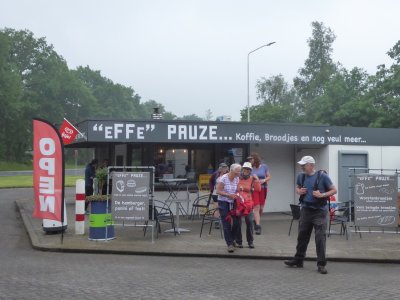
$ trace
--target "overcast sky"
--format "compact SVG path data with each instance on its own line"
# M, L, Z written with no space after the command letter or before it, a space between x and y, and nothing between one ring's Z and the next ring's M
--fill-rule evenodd
M391 61L385 53L399 40L400 18L400 1L394 0L302 0L270 0L256 1L200 0L196 1L184 0L112 0L0 0L0 28L29 29L37 38L44 37L67 62L70 68L89 65L91 69L100 70L102 75L118 83L132 87L145 101L152 99L163 104L167 110L179 116L194 114L204 118L207 109L211 109L213 116L230 115L235 120L240 120L240 110L247 106L247 53L266 43L276 41L274 45L260 49L250 55L250 105L257 104L255 87L256 79L282 74L290 83L304 63L308 53L307 39L311 36L311 22L320 21L333 30L337 37L333 45L333 58L348 69L357 66L371 73L376 72L376 66L383 63L390 65Z

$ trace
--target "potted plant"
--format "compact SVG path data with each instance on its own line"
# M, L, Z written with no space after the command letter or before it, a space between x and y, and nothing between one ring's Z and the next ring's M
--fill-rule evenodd
M108 173L106 168L101 168L96 171L96 177L98 184L98 188L99 194L102 194L104 184L106 184L107 180Z

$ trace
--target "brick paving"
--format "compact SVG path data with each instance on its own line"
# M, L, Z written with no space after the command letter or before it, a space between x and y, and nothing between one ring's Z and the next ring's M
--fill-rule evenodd
M280 214L265 215L265 234L256 237L256 251L244 248L238 251L230 258L225 258L224 247L217 231L213 230L211 235L199 239L198 222L193 223L185 221L185 226L192 228L191 232L177 237L163 233L155 243L151 244L148 237L140 239L141 234L140 229L126 228L117 229L117 239L109 242L89 242L86 235L78 239L76 252L84 252L85 247L93 247L92 251L97 254L52 252L52 250L62 251L59 235L45 235L40 227L40 222L31 219L39 245L44 251L33 250L22 218L30 218L31 190L20 189L17 198L11 190L0 190L0 225L2 229L2 237L0 241L0 299L110 299L242 299L246 298L267 299L398 299L398 277L400 273L400 264L364 263L340 262L330 261L328 265L329 275L321 275L316 272L315 261L306 261L303 269L294 269L285 267L280 259L282 253L293 253L295 242L295 235L287 236L289 226L288 217ZM351 243L353 255L389 251L391 259L395 259L392 252L399 244L399 235L366 235L361 239L354 237ZM339 246L349 246L343 236L334 236L328 239L328 251L332 259L346 252L333 251ZM114 255L97 253L124 243L131 246L130 251L113 251ZM69 222L69 226L64 243L65 247L72 247L73 237L73 223ZM157 247L160 255L135 255L135 249L144 249L145 245L154 252ZM179 250L186 251L180 247L189 248L193 256L173 256ZM20 211L15 204L15 199L19 199ZM261 259L267 257L266 253L274 259ZM73 208L73 204L68 204L69 210ZM272 256L274 250L280 255ZM198 257L203 254L210 257ZM259 252L265 254L257 256ZM387 244L392 240L393 244Z
M210 236L207 227L201 238L199 237L201 223L199 219L192 221L181 215L181 227L188 228L192 231L178 235L162 232L156 240L151 244L151 230L144 237L142 227L132 227L114 226L116 239L109 241L88 241L89 223L87 215L85 225L85 235L74 235L74 228L75 209L73 196L67 198L67 210L68 228L64 236L63 245L60 241L60 235L48 235L43 232L41 220L31 218L33 207L33 201L29 199L15 201L19 210L34 248L52 251L87 252L134 254L222 257L257 258L275 258L282 259L292 256L295 250L297 221L294 222L291 235L287 236L291 218L289 214L281 213L274 213L264 214L262 218L262 235L255 235L255 249L248 249L244 240L244 249L238 249L232 254L227 253L225 242L221 238L219 230L212 229ZM333 261L367 261L384 262L391 261L396 262L400 261L400 234L364 233L362 238L353 233L348 241L343 235L333 234L327 240L327 259ZM311 240L306 258L315 259L315 243ZM168 224L162 224L162 230L170 228ZM338 225L333 229L339 231Z

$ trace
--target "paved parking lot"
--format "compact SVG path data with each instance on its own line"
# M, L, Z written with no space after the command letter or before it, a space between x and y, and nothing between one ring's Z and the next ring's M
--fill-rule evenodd
M30 198L30 189L21 190L0 190L0 222L3 234L0 243L1 266L0 271L0 299L91 299L95 298L138 299L242 299L246 298L277 299L396 299L398 295L398 286L400 270L400 264L343 263L339 262L330 262L328 266L329 275L321 275L316 272L314 261L305 262L305 269L291 269L284 266L281 260L210 257L188 257L100 254L61 253L38 251L32 249L23 225L13 201L18 198Z

